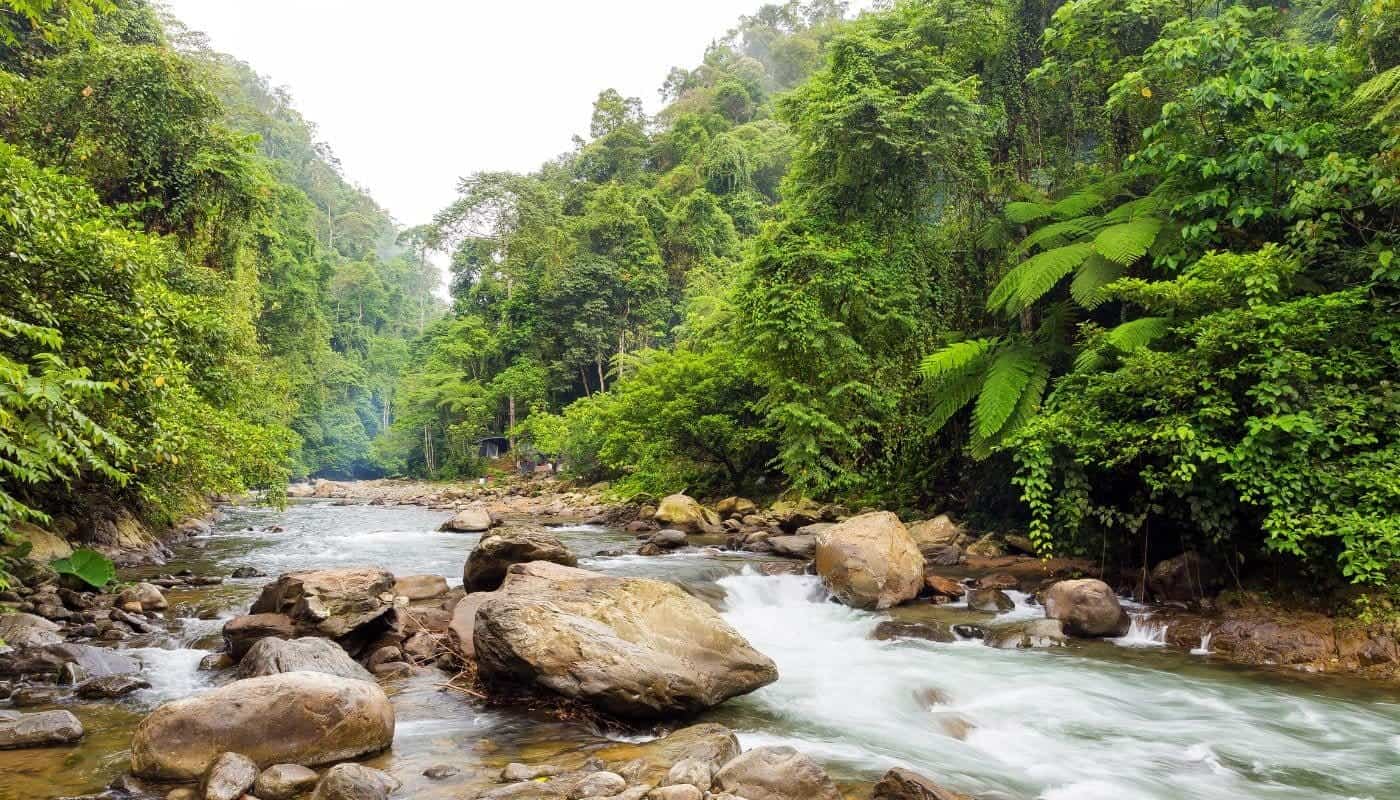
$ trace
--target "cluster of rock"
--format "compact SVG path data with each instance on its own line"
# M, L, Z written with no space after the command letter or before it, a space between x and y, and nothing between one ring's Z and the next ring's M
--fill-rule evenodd
M571 769L559 764L510 764L499 774L499 786L478 791L474 800L582 800L592 798L616 800L842 800L843 792L820 765L791 746L764 746L742 751L735 735L722 725L702 724L681 729L654 741L636 745L617 745L598 751L582 765ZM887 773L872 789L871 800L968 800L965 796L956 794L911 771L898 768Z

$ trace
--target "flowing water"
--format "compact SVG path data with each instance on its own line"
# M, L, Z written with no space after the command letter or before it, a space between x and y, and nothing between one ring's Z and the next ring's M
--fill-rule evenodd
M1294 800L1395 800L1400 797L1400 691L1372 684L1236 667L1160 647L1161 632L1145 609L1134 608L1133 628L1122 640L1035 651L998 650L977 642L875 641L869 635L885 616L831 603L814 577L757 575L754 557L697 548L657 557L595 555L636 545L628 535L593 525L555 527L588 569L673 580L720 608L733 625L778 664L781 680L706 715L737 730L744 745L791 744L823 762L844 786L871 780L891 766L907 766L984 800ZM283 511L239 508L166 568L221 575L246 564L272 575L293 569L374 564L399 574L438 573L455 582L477 536L436 532L447 514L424 509L301 503ZM0 752L0 800L43 798L96 790L124 769L130 729L150 707L212 687L218 678L196 667L216 641L224 620L243 611L267 578L254 578L203 589L171 592L170 633L123 643L144 662L152 687L116 703L72 705L90 731L78 748ZM608 742L578 725L540 719L506 708L490 708L442 686L443 676L424 675L389 685L399 717L394 748L372 762L404 780L403 798L462 798L508 761L568 760ZM1027 597L1013 594L1017 607L997 617L955 606L898 608L897 617L997 625L1042 615ZM463 773L444 783L430 782L420 772L436 763L457 766Z

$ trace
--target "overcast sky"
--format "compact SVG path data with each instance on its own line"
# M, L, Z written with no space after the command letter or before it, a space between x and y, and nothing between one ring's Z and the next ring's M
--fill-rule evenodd
M212 46L249 63L274 84L289 88L300 111L318 126L320 138L332 145L351 180L364 186L405 226L424 222L454 198L457 178L479 170L530 170L569 147L572 134L586 134L592 100L607 86L643 99L651 112L659 108L658 90L671 66L696 66L709 43L729 30L741 15L754 12L763 0L436 0L167 0L167 6L189 27L209 35Z

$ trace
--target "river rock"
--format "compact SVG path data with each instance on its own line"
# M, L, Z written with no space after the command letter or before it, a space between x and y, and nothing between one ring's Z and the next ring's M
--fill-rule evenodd
M1001 649L1029 649L1053 647L1066 645L1067 640L1059 620L1047 618L993 628L985 633L984 640L987 645Z
M888 771L875 786L872 791L871 800L972 800L968 796L945 789L935 784L927 778L904 768L895 768Z
M449 587L445 577L438 575L411 575L409 576L399 576L394 584L393 591L395 595L405 597L412 601L419 601L435 598L447 594Z
M469 508L461 511L441 526L439 530L454 532L483 532L488 530L496 523L489 511L483 508Z
M166 703L147 716L134 730L131 747L132 772L142 777L179 781L197 780L220 754L229 751L241 752L258 764L296 763L315 766L378 752L391 745L394 731L394 710L382 688L371 682L312 672L295 672L241 680L199 695Z
M239 800L254 784L259 775L258 765L239 753L227 752L218 756L208 769L203 782L203 800Z
M510 566L514 564L542 561L573 567L577 565L577 557L554 535L542 530L523 527L510 527L484 536L470 554L464 568L464 586L468 592L490 591L500 587Z
M238 678L250 678L302 671L322 673L359 680L374 681L372 674L351 658L339 644L325 638L311 637L289 640L267 637L255 642L237 666Z
M746 498L732 496L723 499L716 504L715 509L716 513L725 518L736 517L740 518L757 513L757 507L753 501Z
M1078 637L1117 637L1126 634L1130 626L1130 619L1110 587L1102 581L1094 579L1080 579L1056 582L1045 593L1045 612L1047 617L1059 620L1067 634Z
M273 637L280 639L290 639L296 635L296 624L288 615L277 613L243 615L232 619L223 626L222 633L230 655L235 660L241 659L254 644L264 638Z
M1014 602L1006 593L999 589L989 588L973 588L966 593L968 609L982 612L999 613L1012 610L1015 606Z
M719 516L714 512L701 506L695 499L683 494L674 494L663 498L653 519L662 526L678 529L690 534L713 534L722 532Z
M28 714L0 711L0 749L14 749L57 745L75 742L84 735L83 725L71 712L64 710L55 710Z
M1148 574L1148 588L1158 600L1169 602L1196 602L1212 594L1223 586L1222 575L1214 563L1202 560L1197 552L1189 551L1157 563Z
M290 800L311 789L317 784L319 777L315 771L297 764L277 764L267 767L258 777L253 788L253 793L260 800Z
M617 743L596 751L596 755L610 765L627 764L613 768L632 781L656 785L664 781L672 768L679 762L689 759L707 764L712 772L739 755L741 746L734 733L725 726L714 723L701 723L677 730L664 737L640 744Z
M487 680L520 682L594 704L608 712L622 717L653 718L698 712L737 695L748 693L777 679L774 662L754 649L708 605L669 583L648 579L612 577L556 566L569 572L550 578L512 573L499 594L483 603L475 613L474 648L480 674Z
M817 537L815 552L817 573L830 591L842 602L853 607L881 610L915 598L923 584L924 561L915 543L896 516L888 512L872 512L854 517L825 531Z
M843 800L841 795L824 769L794 748L785 746L766 746L751 749L722 766L713 778L716 788L750 800Z
M766 541L775 554L787 557L803 559L810 559L815 555L817 540L816 534L798 534L769 537ZM829 526L831 523L822 523Z
M344 637L379 619L391 609L395 578L385 570L369 567L300 571L283 574L265 588L250 610L251 614L281 613L291 617L300 635L319 635L337 639Z
M149 688L151 684L146 680L134 674L118 674L101 676L90 678L78 684L75 691L78 697L86 699L108 699L120 697L141 689Z
M318 783L310 800L386 800L392 792L398 789L401 784L397 779L383 771L351 763L342 763L332 767Z
M63 642L18 650L12 653L0 654L0 675L42 674L51 675L62 673L69 664L76 666L76 673L86 677L138 673L141 666L138 661L113 649Z
M64 638L57 632L61 629L58 624L47 619L33 614L19 612L15 613L0 613L0 642L15 648L27 648L60 643Z
M154 611L163 610L168 607L167 601L159 587L147 582L139 582L125 589L118 595L117 604L124 608L131 603L139 604L139 611Z

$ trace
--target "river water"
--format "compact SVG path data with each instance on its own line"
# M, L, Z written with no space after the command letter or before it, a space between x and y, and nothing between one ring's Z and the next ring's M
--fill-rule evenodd
M886 615L858 611L830 602L814 577L757 575L755 557L700 548L657 557L593 555L634 545L628 535L596 526L576 525L554 528L590 570L673 580L720 609L729 621L779 666L780 681L712 711L705 718L734 727L744 745L791 744L821 761L845 787L870 781L891 766L907 766L984 800L1395 800L1400 797L1400 691L1382 685L1240 667L1154 646L1150 618L1140 616L1133 635L1118 643L1081 643L1055 650L998 650L976 642L875 641L870 633ZM337 506L313 501L285 509L236 509L166 568L225 575L238 566L254 566L271 575L295 569L374 564L399 574L437 573L456 583L477 536L435 531L448 514L414 507ZM0 752L0 800L53 797L96 790L124 769L130 728L158 703L204 690L220 679L197 668L227 618L244 612L266 577L171 593L170 633L123 643L144 662L153 686L117 703L71 705L90 731L78 748ZM445 677L424 675L389 685L399 717L393 750L371 762L404 780L403 798L465 798L508 760L570 759L609 743L593 731L483 704L442 686ZM1040 615L1019 597L1017 608L997 617L952 607L901 609L895 615L994 624ZM439 763L459 767L461 776L438 784L420 776L423 769Z

